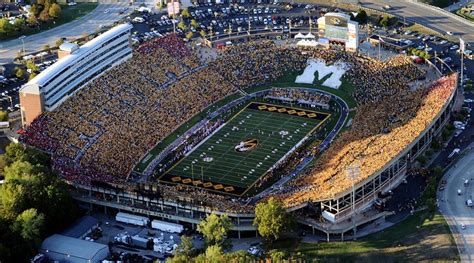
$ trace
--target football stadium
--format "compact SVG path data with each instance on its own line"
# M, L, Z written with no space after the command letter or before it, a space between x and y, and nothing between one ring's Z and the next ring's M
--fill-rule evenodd
M249 40L221 50L185 43L173 33L133 46L131 58L103 69L68 93L68 98L51 110L42 112L25 129L19 141L50 154L53 168L70 185L73 197L88 208L143 214L195 227L207 213L229 214L237 234L256 231L252 223L255 204L272 196L280 199L288 210L298 216L298 222L329 235L351 232L353 224L360 225L384 216L383 212L365 215L362 219L348 220L373 206L379 194L395 188L405 177L413 162L440 133L448 121L456 93L457 75L428 74L429 68L414 64L408 56L398 55L382 61L336 47L308 47L278 43L270 39ZM37 76L46 81L56 76L44 76Z

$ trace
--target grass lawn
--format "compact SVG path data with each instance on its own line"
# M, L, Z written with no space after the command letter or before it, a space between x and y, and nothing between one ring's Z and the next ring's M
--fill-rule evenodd
M38 33L45 30L51 29L60 25L70 22L83 16L89 13L95 9L98 5L98 3L79 3L73 6L61 5L61 13L59 18L55 20L55 23L51 22L45 23L41 23L40 28L33 28L25 27L22 31L18 32L16 31L8 34L8 35L4 34L0 34L0 40L5 40L17 38L23 35L30 35Z
M341 86L339 89L335 89L324 86L322 84L326 79L330 77L330 74L318 82L317 73L315 73L316 77L313 84L307 84L295 83L296 76L300 74L294 72L285 75L273 83L255 87L246 90L249 94L260 90L267 89L273 87L293 87L314 88L331 93L338 96L346 102L350 108L356 107L357 104L355 100L352 95L356 87L346 80L343 76Z
M264 103L252 102L239 112L219 130L211 136L196 149L170 169L159 179L163 181L188 184L193 182L196 186L217 191L223 191L230 194L241 195L248 189L303 138L328 119L329 114L285 106L280 106Z
M471 21L474 22L474 16L469 14L469 13L465 11L467 9L462 8L458 10L454 13L457 14L459 16Z
M319 261L344 262L416 262L424 261L435 262L451 262L459 260L458 252L453 238L446 222L442 216L438 213L433 214L426 211L420 211L411 216L404 221L381 232L370 235L357 241L311 243L302 243L297 240L290 240L278 241L271 248L279 249L287 252L294 256L299 254L308 259L314 259Z

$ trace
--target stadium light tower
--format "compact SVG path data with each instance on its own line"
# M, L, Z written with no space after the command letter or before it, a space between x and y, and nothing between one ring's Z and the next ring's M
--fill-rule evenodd
M353 227L353 239L356 240L356 235L357 233L355 221L354 215L355 217L355 180L359 177L360 173L360 166L356 164L354 164L346 168L347 176L351 179L352 183L352 213L351 215Z

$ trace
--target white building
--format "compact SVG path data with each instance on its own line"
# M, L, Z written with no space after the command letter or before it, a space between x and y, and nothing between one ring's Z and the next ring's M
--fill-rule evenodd
M132 27L130 24L121 24L98 36L80 47L76 44L70 43L65 43L61 45L58 52L59 60L31 80L20 89L20 99L22 119L23 124L27 125L31 122L44 111L52 111L64 101L91 80L108 69L132 57L132 51L130 43L130 34Z

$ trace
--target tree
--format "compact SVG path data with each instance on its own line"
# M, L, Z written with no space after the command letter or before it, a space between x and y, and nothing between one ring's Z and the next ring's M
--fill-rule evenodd
M15 30L20 31L23 27L25 24L25 20L22 18L16 18L14 21L13 25L14 29Z
M32 241L37 244L41 241L41 232L44 222L44 214L38 214L36 209L32 208L24 211L19 215L17 217L14 222L12 226L12 230L19 233L24 239L28 241Z
M36 16L32 15L30 15L27 19L26 21L28 25L33 26L31 25L36 25L38 24L38 20Z
M34 72L30 74L28 78L29 81L33 79L33 78L37 76L37 73Z
M16 77L20 79L23 79L24 78L26 74L24 70L20 68L16 67L14 70L15 74Z
M13 219L17 217L26 207L27 203L26 196L26 189L21 185L15 182L5 182L0 189L0 217L7 219Z
M191 39L193 38L194 34L193 32L189 32L186 34L186 38L190 40Z
M196 29L199 27L199 23L194 19L192 19L190 23L191 26Z
M282 232L288 228L291 222L290 218L283 206L283 203L279 200L275 199L272 197L265 202L258 203L255 209L255 218L253 224L257 226L258 231L261 236L270 241L277 240Z
M187 27L185 23L183 22L185 21L182 21L178 23L178 28L184 31L185 29L186 31Z
M233 251L235 252L226 253L225 256L226 262L254 262L255 260L254 256L244 250Z
M8 121L8 113L5 111L0 111L0 121Z
M215 214L209 214L205 219L201 221L197 228L197 229L205 238L208 245L222 244L226 238L228 233L233 225L227 215L223 215L219 216Z
M207 37L206 36L206 32L203 30L200 31L200 36L203 38Z
M40 70L39 66L37 66L33 60L27 60L25 64L26 68L32 70L34 72L38 72Z
M30 180L32 179L33 171L34 167L30 163L25 161L18 160L4 168L4 174L6 181L15 180Z
M213 246L209 246L206 250L205 253L201 254L196 258L196 262L201 263L220 263L225 262L225 258L221 248L219 245L211 245Z
M8 19L4 18L0 18L0 33L2 33L7 34L12 32L13 30L13 25L10 24Z
M182 237L181 235L181 242L176 249L174 253L174 256L181 255L185 255L185 256L190 258L192 256L193 246L191 237L183 235Z
M44 8L39 15L39 20L46 22L50 20L51 18L49 14L48 9Z
M390 17L387 15L385 15L380 21L379 23L382 27L387 28L389 25L390 21Z
M278 249L273 249L268 252L269 257L271 258L272 262L281 262L285 260L288 256L284 251L276 250Z
M188 9L186 8L181 11L181 16L185 18L191 17L190 16L190 14Z
M57 43L55 43L58 48L61 44L65 43L64 42L64 38L60 38L55 42Z
M39 15L42 10L42 6L41 6L37 4L33 4L30 8L29 13L30 11L30 15L31 14L29 18L31 17L35 17L35 18Z
M59 17L61 12L61 8L59 4L55 3L53 3L50 7L48 13L50 17L55 18L55 19Z
M366 24L368 20L368 16L365 10L361 9L360 8L357 14L356 19L359 23L364 24Z

